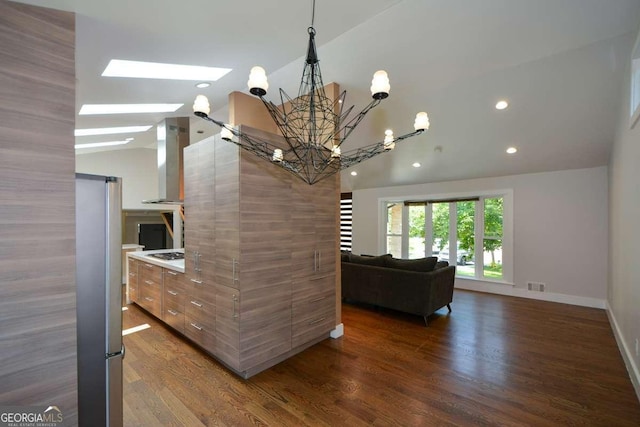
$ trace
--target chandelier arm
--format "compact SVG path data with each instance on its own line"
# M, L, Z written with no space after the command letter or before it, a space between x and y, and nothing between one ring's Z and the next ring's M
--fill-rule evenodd
M368 105L348 122L344 124L341 123L341 127L340 127L337 132L340 146L349 136L362 120L368 112L380 104L381 100L379 99L373 99L369 105ZM348 110L347 114L350 113L353 108L353 106ZM342 132L343 136L339 137Z
M228 141L233 143L241 148L245 149L266 160L272 161L274 150L278 148L276 145L257 137L241 132L236 128L219 121L208 116L198 116L217 125L221 128L229 130L239 140L229 139ZM295 162L283 160L283 167L296 171ZM284 154L291 152L291 150L285 150Z
M385 152L392 151L385 149L385 141L381 141L346 152L341 157L341 169L345 169L355 165ZM416 131L394 138L393 143L398 143L408 138L422 134L425 131L421 129Z
M300 138L296 135L292 135L289 128L286 123L286 115L281 115L280 109L272 102L268 101L263 97L259 97L267 109L267 110L280 131L286 142L289 147L287 151L293 153L299 162L303 163L303 155L299 151L299 147L303 146L298 142ZM292 140L299 143L297 145L292 142Z

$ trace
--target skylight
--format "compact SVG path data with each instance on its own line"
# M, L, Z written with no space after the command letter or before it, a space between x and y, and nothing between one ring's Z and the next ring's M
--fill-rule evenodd
M101 76L114 77L145 78L154 79L186 80L201 81L215 81L222 77L231 71L231 69L223 68L161 63L134 61L112 59L107 66Z
M132 140L130 139L127 140L117 141L100 142L92 143L77 144L73 147L76 149L95 148L99 147L112 146L128 144Z
M80 110L79 115L119 114L146 113L157 113L174 112L183 106L185 104L84 104Z
M75 129L74 135L77 136L104 135L126 133L131 133L144 132L150 129L153 125L145 125L143 126L132 126L120 127L98 128Z

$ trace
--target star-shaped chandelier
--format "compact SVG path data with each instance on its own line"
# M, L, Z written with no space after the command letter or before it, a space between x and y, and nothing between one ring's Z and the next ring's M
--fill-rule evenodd
M383 141L342 153L341 146L368 112L389 96L390 86L386 71L377 71L374 75L371 86L372 100L359 114L352 115L353 106L344 110L346 90L335 99L327 97L321 75L315 42L314 18L312 13L312 25L308 28L309 40L305 64L297 98L291 98L280 88L280 106L264 99L268 89L268 83L265 70L256 66L251 69L248 84L250 93L260 98L285 140L287 148L279 147L268 140L244 133L235 127L209 117L210 107L208 100L204 95L198 95L193 106L195 115L218 125L221 129L221 137L262 158L280 166L309 184L313 184L342 170L378 155L392 150L398 142L422 133L430 127L427 113L421 112L416 115L413 132L394 137L391 130L387 130ZM315 0L313 0L313 12L315 12Z

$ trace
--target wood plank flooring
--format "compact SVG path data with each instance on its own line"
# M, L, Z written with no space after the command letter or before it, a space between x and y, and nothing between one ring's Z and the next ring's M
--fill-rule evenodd
M533 300L455 290L452 314L444 308L429 318L429 327L425 327L422 318L381 309L345 304L342 313L346 336L336 340L328 339L284 362L247 380L241 379L189 344L134 305L124 312L124 329L148 322L151 328L123 337L127 350L124 366L125 426L438 426L442 425L519 426L640 426L640 406L618 350L605 312L601 310Z

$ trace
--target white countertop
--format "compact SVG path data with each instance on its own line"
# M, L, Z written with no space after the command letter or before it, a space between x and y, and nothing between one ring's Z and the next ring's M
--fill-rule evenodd
M132 249L142 250L144 249L144 245L132 244L122 244L122 248L123 250Z
M137 251L127 252L127 257L129 257L162 267L183 273L185 272L185 264L184 259L180 260L164 260L157 258L148 256L152 254L162 253L179 252L184 253L184 249L163 249L161 250Z

